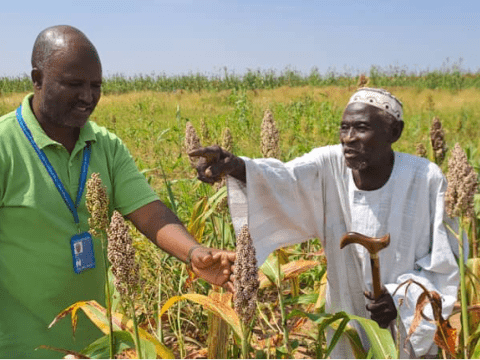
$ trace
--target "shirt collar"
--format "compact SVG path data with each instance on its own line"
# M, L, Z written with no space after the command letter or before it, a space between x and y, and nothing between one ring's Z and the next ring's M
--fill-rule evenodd
M25 122L30 130L35 141L38 147L42 149L48 146L53 145L57 146L59 143L49 137L45 132L39 123L35 116L31 107L30 102L33 97L33 93L27 95L24 99L22 103L22 115ZM88 141L96 142L96 137L94 132L90 121L87 121L83 128L80 129L80 134L74 149L73 154L79 149L83 149Z

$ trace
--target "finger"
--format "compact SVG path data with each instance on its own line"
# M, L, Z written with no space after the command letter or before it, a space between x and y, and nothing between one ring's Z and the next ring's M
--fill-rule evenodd
M372 300L376 300L375 299L371 292L365 291L364 292L364 296L368 299L374 301Z
M203 249L202 253L195 254L195 255L191 258L196 260L193 262L192 263L196 268L200 269L204 269L212 265L213 261L213 257L211 253L212 252L207 249Z
M214 261L213 256L211 250L209 250L204 254L200 256L202 256L201 260L204 265L206 266L210 266Z
M221 250L215 249L213 249L212 255L214 260L218 260L221 259L225 252Z
M220 178L229 174L237 168L238 162L234 160L234 156L229 156L212 163L212 165L206 169L205 174L211 177L216 178Z
M378 313L383 311L387 308L384 303L372 303L366 305L367 310L373 313Z
M201 148L195 149L191 151L187 152L188 156L197 157L203 157L212 156L216 152L214 148L212 147L203 147Z
M224 289L231 293L234 293L234 287L232 282L229 281L227 282L223 285Z
M219 262L220 260L220 265L224 268L230 273L230 269L229 268L230 262L227 255L227 252L219 250L214 250L212 258L214 262Z
M232 251L227 250L213 249L215 250L214 255L213 255L215 259L220 257L224 257L228 259L230 262L234 262L236 257L236 253Z
M203 157L208 161L206 162L218 161L220 158L222 153L222 149L217 145L212 145L214 146L205 147L191 151L187 154L190 156L195 157Z
M212 184L216 182L216 179L211 178L206 176L205 173L201 173L199 172L197 177L198 179L199 180L206 183Z
M221 180L223 172L222 171L214 170L217 172L213 173L212 170L211 166L206 168L197 167L198 176L197 176L199 180L212 184L216 182Z

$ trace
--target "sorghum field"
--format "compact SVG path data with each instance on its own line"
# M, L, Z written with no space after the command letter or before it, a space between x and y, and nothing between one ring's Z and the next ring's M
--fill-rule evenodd
M405 127L402 137L395 145L395 150L424 156L438 163L447 175L449 156L458 142L477 175L480 167L480 74L459 73L455 68L419 74L409 74L400 68L389 72L373 68L367 77L331 74L323 76L314 71L305 77L289 69L281 73L253 71L242 77L234 76L211 77L196 75L178 77L152 76L127 78L118 75L105 80L102 97L91 119L114 132L126 143L139 168L167 206L173 210L199 242L218 248L235 249L236 241L225 200L225 188L200 184L185 152L185 130L189 121L203 146L219 144L230 148L234 154L261 158L261 128L265 110L270 109L279 134L279 160L288 161L318 146L337 143L339 123L346 103L359 84L387 89L403 102ZM143 357L215 358L325 358L336 343L327 342L324 335L329 326L358 345L358 340L348 329L349 314L324 314L325 269L326 263L318 239L275 252L260 270L260 283L253 322L246 324L234 313L231 296L190 275L185 265L154 247L140 233L130 229L140 275L140 284L127 299L112 291L112 309L115 317L125 316L138 322L139 332L134 331L135 325L114 325L116 348L121 357L135 357L139 342ZM457 332L444 332L445 343L439 351L438 358L479 358L480 350L477 309L478 269L477 238L480 201L473 216L462 214L470 243L469 261L465 270L462 298L466 300L462 313L468 313L469 325L460 319L461 300L457 312L450 320ZM29 80L25 78L0 78L0 115L14 110L31 87ZM363 323L383 340L368 354L357 347L357 357L396 357L397 350L389 334L368 322ZM79 306L99 323L107 324L105 312L93 312L93 304ZM85 355L109 357L108 349L99 345L94 352L91 348ZM436 125L435 146L431 141L431 131ZM232 139L224 138L227 127Z

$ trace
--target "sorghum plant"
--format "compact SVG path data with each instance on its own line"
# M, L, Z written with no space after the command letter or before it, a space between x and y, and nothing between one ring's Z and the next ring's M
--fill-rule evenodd
M210 139L210 135L209 130L206 123L204 119L202 117L201 122L201 126L202 140L205 141L209 140Z
M185 141L184 143L186 152L188 153L201 147L201 143L199 138L194 127L193 126L190 122L187 122L186 126ZM189 157L189 159L191 166L195 168L198 162L197 158L193 157Z
M134 305L135 291L138 286L139 280L139 266L135 262L135 249L132 245L132 239L129 233L129 227L125 222L123 217L118 211L114 211L110 225L107 231L108 239L108 259L111 264L114 277L114 284L123 299L127 301L131 307L134 329L137 354L140 359L143 358L139 339L138 326Z
M222 137L222 148L227 151L230 152L232 151L233 147L233 140L230 129L228 127L224 129Z
M273 113L269 109L265 110L263 119L261 127L261 150L264 157L274 158L278 158L280 154L279 141L279 132L276 125L275 121L273 117Z
M114 347L111 298L111 293L108 278L108 265L106 251L106 232L109 225L109 218L108 214L109 210L109 200L106 189L103 185L99 173L92 173L90 178L87 182L86 187L86 206L91 216L88 220L90 228L90 232L92 235L101 239L103 257L105 266L104 266L106 293L106 300L107 316L109 323L109 346L110 358L113 358L114 354Z
M92 173L90 178L87 182L86 187L86 206L91 216L88 221L90 228L90 233L94 236L100 236L100 233L106 231L109 225L108 211L109 209L109 200L106 189L103 185L99 173Z
M423 143L418 143L416 147L416 155L420 157L426 158L427 156L427 151Z
M472 217L474 209L474 194L476 193L478 185L477 180L477 175L473 168L468 162L466 154L458 143L456 143L451 153L448 163L448 172L447 176L448 184L447 190L445 196L445 209L447 213L451 218L458 217L459 230L456 236L459 242L459 253L460 257L459 261L461 294L462 320L463 343L465 359L468 357L467 349L469 334L467 307L467 300L465 280L464 241L463 231L465 220Z
M258 272L255 249L247 226L243 226L237 239L236 248L235 273L234 289L235 293L234 300L234 308L241 321L243 334L242 353L243 359L248 357L250 326L255 313L257 297L257 292L259 287Z
M432 127L431 125L430 135L432 147L434 155L434 160L437 165L441 165L446 156L447 149L444 138L445 135L442 126L441 122L439 118L435 117L432 121Z

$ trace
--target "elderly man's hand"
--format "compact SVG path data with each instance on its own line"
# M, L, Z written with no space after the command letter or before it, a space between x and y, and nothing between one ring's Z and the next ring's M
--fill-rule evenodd
M386 289L387 288L383 287L381 296L375 300L371 292L364 292L365 297L366 297L373 302L365 306L371 314L371 319L377 322L381 328L387 328L392 320L396 319L397 315L397 310L393 299Z
M202 157L197 166L196 167L198 174L198 179L204 182L213 183L221 180L221 178L227 175L231 175L240 180L246 183L245 176L245 164L242 159L224 150L217 145L201 148L187 153L191 157Z
M191 258L191 263L193 271L200 277L212 284L220 286L233 293L233 272L235 259L236 255L235 252L215 249L214 248L200 247L192 251Z

